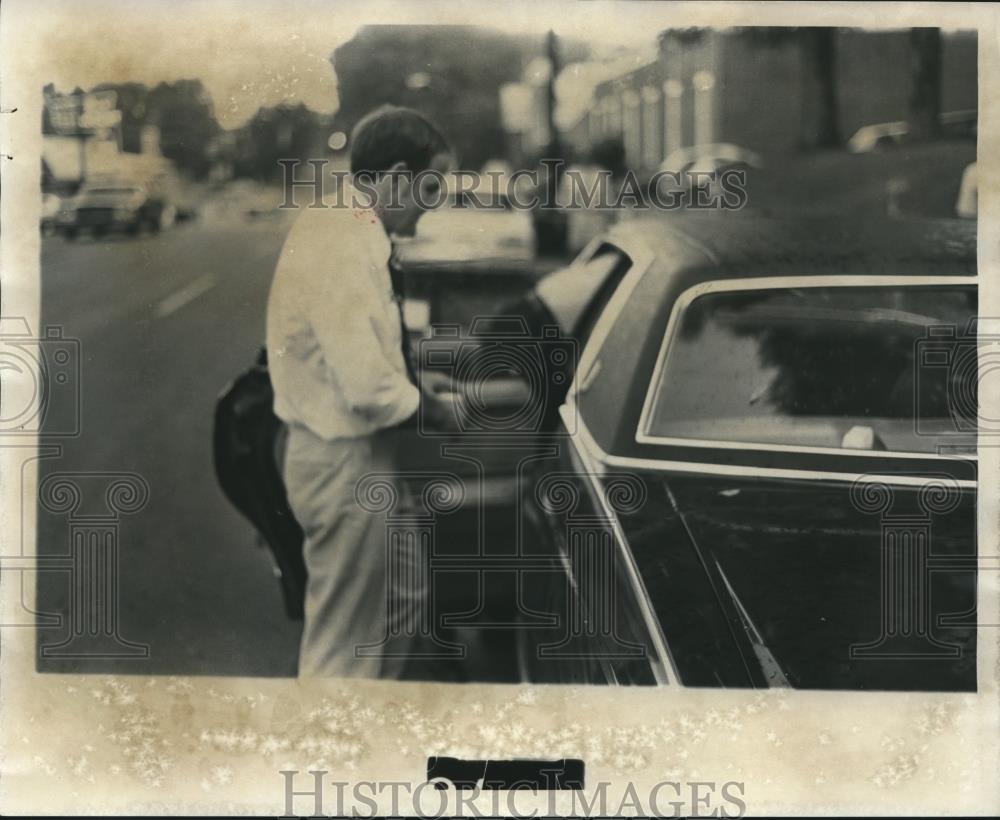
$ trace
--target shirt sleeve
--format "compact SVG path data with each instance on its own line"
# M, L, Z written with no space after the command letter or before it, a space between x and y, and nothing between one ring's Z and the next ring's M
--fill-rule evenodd
M416 412L420 398L419 391L395 362L387 356L385 341L379 337L375 316L386 309L384 298L378 293L369 268L372 262L360 254L337 255L341 258L334 265L352 268L332 271L330 261L317 267L322 277L307 300L306 312L321 349L328 375L350 409L380 428L391 427L406 420Z

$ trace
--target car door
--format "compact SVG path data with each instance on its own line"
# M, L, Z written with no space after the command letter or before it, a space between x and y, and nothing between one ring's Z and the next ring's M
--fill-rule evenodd
M975 528L976 340L976 287L974 277L812 277L703 281L686 291L672 291L671 275L647 276L606 309L583 360L563 414L573 452L581 454L606 499L612 494L606 477L623 471L641 482L641 505L608 517L644 628L652 669L665 668L688 686L770 686L843 689L967 690L975 687L976 532Z
M674 307L629 455L645 466L648 486L676 516L687 537L684 549L650 546L650 535L633 526L629 543L643 567L645 586L637 591L653 600L682 680L703 684L713 674L723 681L741 664L754 684L836 689L974 690L976 685L976 595L975 340L976 290L969 280L888 277L873 283L818 279L714 282L685 294ZM694 625L682 610L683 590L697 588L714 602L710 625ZM673 607L655 598L674 595Z
M671 493L720 604L740 642L744 663L757 664L771 681L802 688L844 689L975 690L975 490L955 488L952 510L927 511L920 496L923 488L886 482L866 487L878 505L867 510L844 484L774 480L694 479L665 479L664 492Z
M559 281L542 289L548 302L532 291L496 308L496 303L481 316L466 302L464 314L454 311L431 327L429 334L414 345L421 380L433 375L454 378L460 406L458 430L447 433L412 424L395 431L402 474L421 475L431 473L447 476L462 486L464 501L457 510L435 517L436 549L448 563L449 571L439 573L436 603L447 624L479 627L488 622L491 639L499 639L502 630L494 627L528 615L517 612L518 595L523 603L528 593L520 586L518 562L519 544L538 541L530 530L536 522L522 520L518 507L522 465L542 460L553 447L552 435L559 407L574 374L579 345L576 328L580 317L629 268L629 259L611 243L595 243L564 269L545 278ZM479 278L490 278L484 269ZM442 318L436 307L431 313Z

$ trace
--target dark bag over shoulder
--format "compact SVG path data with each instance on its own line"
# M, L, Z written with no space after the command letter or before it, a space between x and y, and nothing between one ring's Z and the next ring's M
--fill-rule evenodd
M262 348L255 365L235 379L223 392L216 404L213 437L215 470L218 483L229 501L252 523L271 550L279 577L288 617L302 619L306 576L303 554L303 533L289 506L282 475L280 454L283 449L285 430L284 424L273 412L274 393L268 370L266 350Z

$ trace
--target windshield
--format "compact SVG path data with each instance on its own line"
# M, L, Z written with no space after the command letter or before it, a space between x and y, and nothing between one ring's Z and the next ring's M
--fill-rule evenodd
M975 288L941 287L829 287L713 293L698 297L683 311L672 335L645 432L652 436L784 445L915 452L974 451L977 401L977 366L975 337L966 334L978 308Z

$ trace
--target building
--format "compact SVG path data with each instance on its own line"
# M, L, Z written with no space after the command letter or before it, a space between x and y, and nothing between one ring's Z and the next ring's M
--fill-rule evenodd
M160 131L155 125L143 125L138 132L139 151L125 152L122 147L122 119L115 90L104 90L87 93L59 94L49 89L45 96L42 148L42 187L44 192L66 196L75 192L85 180L97 177L146 178L173 168L163 157L160 148Z
M792 152L810 144L820 102L817 81L802 48L801 29L681 29L661 34L659 55L646 64L596 86L589 111L566 132L566 140L580 153L603 139L622 139L628 167L643 174L652 173L671 152L681 147L727 141L766 155ZM832 69L841 142L863 126L907 119L911 88L911 55L909 30L879 31L836 29L833 34L833 60L823 60ZM942 112L977 109L977 44L975 32L942 33Z

